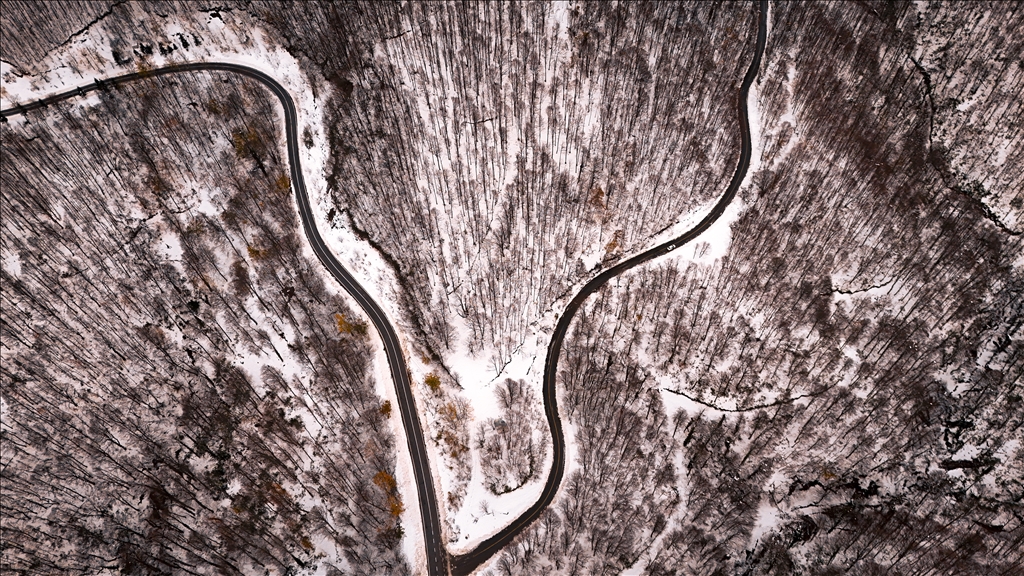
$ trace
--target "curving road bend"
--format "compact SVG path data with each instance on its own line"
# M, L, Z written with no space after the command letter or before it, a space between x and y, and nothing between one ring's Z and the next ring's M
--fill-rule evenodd
M249 67L230 63L204 63L173 65L140 73L132 73L102 80L39 100L0 111L0 117L4 121L11 116L23 114L67 99L141 79L187 72L208 71L231 72L256 80L271 90L281 102L285 116L287 146L292 184L305 233L316 255L331 274L358 303L370 318L382 339L394 382L413 467L424 534L428 573L432 576L448 575L448 556L443 544L433 482L408 371L397 334L380 307L328 249L316 227L304 182L299 157L296 108L287 90L267 74Z
M569 303L558 321L547 353L543 384L543 394L546 416L553 439L553 464L539 500L506 528L482 543L472 551L464 555L452 557L452 575L466 576L511 542L519 534L542 514L555 498L564 472L565 462L565 444L557 406L556 382L557 364L564 338L575 315L586 299L611 279L635 267L671 252L696 238L716 222L734 198L749 168L752 149L747 103L750 88L758 73L767 38L768 0L760 0L757 35L754 57L743 79L738 96L738 120L741 131L741 154L733 176L726 190L709 214L694 227L682 235L609 268L587 283Z

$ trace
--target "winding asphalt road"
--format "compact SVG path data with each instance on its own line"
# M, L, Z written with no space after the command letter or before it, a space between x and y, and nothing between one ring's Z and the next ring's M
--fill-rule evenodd
M758 73L767 38L767 0L760 0L757 36L754 57L743 79L738 96L738 120L741 130L741 155L729 185L710 213L693 228L676 238L633 257L601 273L585 285L569 303L557 322L546 358L543 386L545 412L553 440L553 464L539 500L507 527L465 555L453 556L451 569L454 576L466 576L508 544L543 513L554 500L564 473L565 461L565 444L557 406L556 379L558 361L564 338L575 315L586 299L611 279L637 266L669 253L694 239L707 230L724 212L735 196L749 168L752 150L747 101L750 88Z
M325 267L364 310L381 336L395 385L404 428L412 461L420 508L429 575L441 576L449 574L449 557L444 547L432 477L408 371L397 334L381 309L365 290L331 253L316 228L301 169L297 133L297 115L293 100L283 86L266 74L250 67L227 63L191 63L169 66L140 73L131 73L103 80L26 104L0 111L3 119L45 107L67 99L141 79L186 72L217 71L235 73L256 80L271 90L279 99L285 112L286 134L292 184L305 233L314 251ZM557 409L556 380L558 358L571 321L586 299L609 280L639 265L664 255L696 238L710 227L724 212L733 199L748 171L752 150L747 104L749 90L758 72L767 37L767 0L760 0L757 37L754 57L743 79L737 102L742 141L740 158L727 189L710 213L693 228L681 236L624 261L600 274L585 285L569 303L557 323L547 354L543 386L545 410L553 441L553 464L539 500L511 524L467 554L451 557L451 573L456 576L468 575L508 544L543 513L555 498L564 473L565 449L563 433Z
M131 73L96 82L23 105L0 111L0 115L5 121L9 117L45 107L67 99L141 79L187 72L216 71L234 73L256 80L271 90L281 102L285 115L287 146L292 184L305 233L316 255L331 274L358 303L370 318L382 339L396 389L399 406L411 456L422 521L429 575L434 576L448 575L448 555L444 547L432 477L414 398L411 389L409 375L398 336L382 310L365 290L331 253L316 228L301 169L297 133L297 116L294 103L287 90L271 77L260 71L246 66L226 63L190 63L169 66L140 73Z

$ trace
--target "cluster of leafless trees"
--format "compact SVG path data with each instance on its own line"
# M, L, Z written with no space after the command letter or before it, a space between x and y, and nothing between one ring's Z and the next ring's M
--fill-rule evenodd
M5 41L0 49L0 57L12 65L14 75L38 75L47 78L52 68L65 68L81 75L83 81L90 82L99 70L131 68L151 64L154 58L202 58L209 44L232 43L237 51L252 47L251 30L258 25L251 17L235 30L226 30L226 36L210 29L211 20L221 19L221 11L249 16L227 2L209 7L186 1L172 0L156 5L140 2L126 2L114 0L58 0L43 2L28 0L3 0L0 23L5 31ZM60 58L55 62L47 58L53 56Z
M433 440L436 448L435 453L439 458L435 466L445 466L451 473L448 477L451 483L444 487L445 493L442 500L453 512L462 506L472 474L470 427L472 417L471 406L462 396L457 393L454 384L449 381L447 374L432 371L424 377L424 386L419 388L419 398L423 400L427 415L425 435ZM453 541L458 538L459 530L449 517L448 531L449 539Z
M68 41L72 36L104 13L110 3L68 0L42 3L28 0L3 0L0 15L0 25L5 31L5 41L0 49L0 56L4 61L17 65L22 72L35 72L34 68L49 52Z
M900 20L901 26L914 28L918 40L913 62L926 80L926 98L931 117L929 139L934 163L941 172L944 183L982 201L992 211L987 216L1000 226L1019 233L1024 231L1024 192L1021 188L1021 165L1024 160L1024 104L1019 97L1024 88L1024 79L1015 55L1021 51L1019 34L1014 34L1022 19L1021 7L1006 3L979 3L967 8L938 4L930 6L926 17L917 22L907 17Z
M2 183L2 339L3 459L0 507L3 570L84 574L114 567L127 573L295 573L301 569L386 574L409 572L400 548L404 503L394 478L395 442L369 366L374 349L339 289L326 283L321 265L305 252L283 152L283 125L274 98L262 87L227 74L197 73L142 81L101 93L92 105L69 101L3 126Z
M541 403L527 383L521 380L507 379L494 389L501 409L500 417L480 422L477 435L477 442L482 464L485 485L493 494L504 494L515 490L539 476L550 441L549 434L540 409Z

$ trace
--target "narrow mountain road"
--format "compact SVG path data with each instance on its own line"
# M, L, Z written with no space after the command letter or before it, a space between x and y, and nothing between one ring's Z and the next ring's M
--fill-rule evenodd
M448 575L448 557L443 541L432 477L409 375L398 336L382 310L365 290L331 253L316 228L300 164L297 131L297 114L293 100L285 88L267 74L249 67L230 63L204 63L174 65L139 73L131 73L103 80L23 105L0 111L3 120L68 99L137 80L188 72L214 71L235 73L256 80L271 90L279 98L284 111L286 137L291 179L305 234L316 255L331 274L358 303L370 318L382 339L396 389L400 411L412 461L419 502L429 574L433 576Z
M752 149L747 103L750 88L758 73L767 38L768 0L760 0L754 57L743 79L738 95L738 119L741 135L741 154L729 185L710 213L693 228L676 238L622 262L603 272L587 283L569 303L557 322L547 354L543 384L545 411L553 440L553 463L539 500L506 528L482 543L468 554L452 557L452 575L466 576L512 541L544 512L555 498L564 473L565 461L565 444L557 406L556 378L558 361L564 338L575 315L586 299L611 279L635 267L671 252L696 238L717 221L734 198L749 168Z

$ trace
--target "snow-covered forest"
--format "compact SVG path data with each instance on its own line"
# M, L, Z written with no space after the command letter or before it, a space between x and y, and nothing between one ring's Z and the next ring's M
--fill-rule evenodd
M557 367L558 398L569 454L558 496L541 518L479 570L483 574L1012 574L1024 564L1024 280L1023 11L1015 2L864 2L770 3L767 48L750 98L753 162L728 216L707 236L612 280L588 300L571 325ZM311 253L295 210L279 107L265 87L229 74L203 72L140 80L13 118L1 125L0 426L2 569L22 572L227 573L423 573L417 502L380 342L367 320ZM321 232L395 323L412 375L449 552L466 552L535 502L553 457L540 391L551 327L581 286L600 271L686 230L720 197L739 159L738 85L752 57L758 12L755 2L538 2L534 3L34 2L0 0L3 108L110 76L192 61L244 61L280 79L299 104L302 163Z

